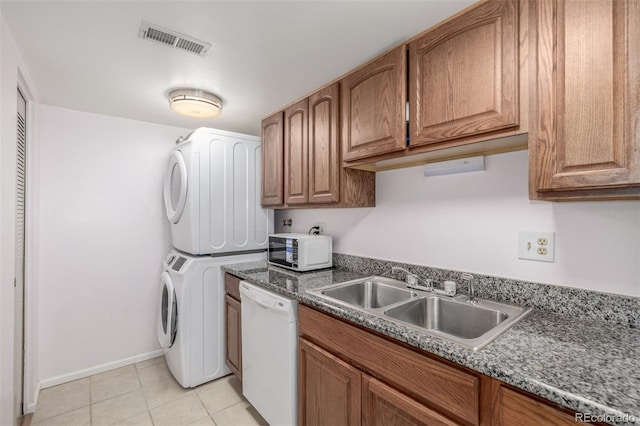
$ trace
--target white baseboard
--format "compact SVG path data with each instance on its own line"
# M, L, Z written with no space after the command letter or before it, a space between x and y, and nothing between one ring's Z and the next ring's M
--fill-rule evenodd
M36 387L33 398L33 401L27 404L23 414L26 414L35 413L36 407L36 406L41 388L41 382L36 382Z
M84 369L58 376L46 379L40 381L39 388L44 389L64 383L79 379L110 370L154 358L164 355L162 348L154 351L115 361ZM34 404L34 411L35 409L35 402Z

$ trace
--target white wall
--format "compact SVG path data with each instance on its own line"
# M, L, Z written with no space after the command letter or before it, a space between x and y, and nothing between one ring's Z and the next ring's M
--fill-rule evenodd
M162 202L162 180L169 155L177 138L188 133L185 129L98 115L43 105L41 124L41 212L39 256L40 297L39 322L40 344L40 376L44 381L88 368L157 350L156 321L161 262L170 248L170 239Z
M377 207L362 209L320 209L279 211L276 215L276 226L279 232L307 232L314 222L327 222L326 232L334 236L334 252L406 262L416 264L499 276L634 296L640 296L640 201L559 203L529 201L527 192L528 178L528 161L527 150L486 157L486 171L472 173L424 178L422 166L377 173L376 179ZM555 232L555 264L517 259L517 235L520 230ZM293 228L282 228L282 218L293 218Z

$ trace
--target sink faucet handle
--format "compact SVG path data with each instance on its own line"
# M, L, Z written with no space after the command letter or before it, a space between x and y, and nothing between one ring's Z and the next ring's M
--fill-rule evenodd
M392 266L392 273L395 273L396 271L400 271L404 273L405 275L405 281L408 285L409 286L419 286L420 278L416 275L401 267L396 266Z

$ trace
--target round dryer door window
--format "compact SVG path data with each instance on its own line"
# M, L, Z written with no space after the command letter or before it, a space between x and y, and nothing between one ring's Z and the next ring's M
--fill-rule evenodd
M167 349L173 346L177 335L177 323L178 317L176 293L171 277L168 272L164 272L161 276L161 290L158 319L158 329L157 327L158 340L162 348Z
M171 223L175 224L180 220L186 204L187 192L187 172L184 160L180 151L174 151L170 157L168 169L165 176L163 193L167 217Z

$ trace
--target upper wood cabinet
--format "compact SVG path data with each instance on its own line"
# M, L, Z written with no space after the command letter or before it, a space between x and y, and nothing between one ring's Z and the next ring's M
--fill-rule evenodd
M536 91L534 120L530 137L530 198L565 200L601 198L640 198L640 65L640 2L633 0L570 1L546 0L535 2L535 12L532 16L537 33L535 56Z
M484 2L416 39L409 44L410 71L409 76L410 108L410 146L430 144L517 127L519 123L519 33L518 29L519 9L518 0L492 0Z
M375 173L368 171L343 169L340 148L339 84L335 83L319 90L308 97L289 106L283 111L263 120L263 206L278 208L303 207L373 207L375 203ZM279 198L278 191L284 195Z
M284 138L284 182L285 202L288 204L307 204L309 199L308 182L308 169L309 165L308 158L308 98L286 108L284 112L285 127Z
M341 80L340 85L342 128L342 139L343 161L349 161L401 150L405 148L406 53L404 45L387 53L349 74Z
M284 198L284 189L283 185L284 181L283 154L284 145L283 124L283 111L274 114L262 122L262 181L261 202L262 206L266 207L279 206L283 204Z
M317 91L308 98L291 105L285 109L285 149L284 153L285 163L285 201L286 205L337 203L340 199L340 170L342 166L340 161L338 133L339 119L339 91L337 83Z
M308 179L309 191L309 202L314 203L334 203L340 201L340 175L342 167L339 148L339 84L335 83L316 92L309 97L309 149L309 162L310 166Z

